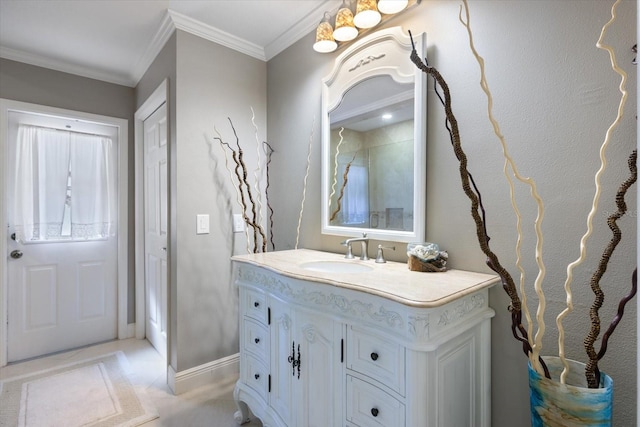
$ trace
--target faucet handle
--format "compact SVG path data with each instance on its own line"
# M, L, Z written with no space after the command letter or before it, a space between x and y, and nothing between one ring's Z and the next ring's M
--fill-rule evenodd
M353 253L352 252L352 248L350 243L345 243L346 248L347 246L347 251L345 257L347 259L353 259L354 257Z
M377 254L375 262L378 263L386 263L383 252L383 249L388 249L395 250L395 246L388 247L382 246L384 245L379 244L377 250Z

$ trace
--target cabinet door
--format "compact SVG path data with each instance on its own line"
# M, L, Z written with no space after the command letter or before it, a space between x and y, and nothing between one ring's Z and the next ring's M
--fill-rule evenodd
M269 395L269 401L270 405L280 417L285 424L292 425L292 386L295 372L289 360L292 350L293 343L291 311L287 304L277 298L271 297L269 303L270 319L271 359L270 363L271 377L271 389Z
M342 370L341 349L342 331L341 324L328 317L318 313L301 310L296 310L294 314L294 332L296 356L300 345L300 378L297 373L294 382L294 403L296 414L296 427L325 427L339 424L340 420L342 400L335 396L340 396L339 381Z

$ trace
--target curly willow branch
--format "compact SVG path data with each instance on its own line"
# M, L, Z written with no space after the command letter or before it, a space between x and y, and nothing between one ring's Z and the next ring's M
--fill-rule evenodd
M225 167L229 174L230 182L234 183L233 182L233 174L229 166L228 157L226 150L225 151L224 146L227 146L233 154L235 156L235 151L227 143L223 142L222 138L220 133L214 125L214 131L218 136L213 138L219 141L222 150L224 155L225 161ZM242 194L241 190L239 186L234 186L236 193L236 199L241 208L245 222L248 222L248 218L246 218L245 213L246 208ZM250 240L248 232L248 228L245 228L245 236L247 240L247 252L250 252ZM237 168L237 161L236 166Z
M487 97L487 107L489 119L500 142L505 160L503 171L509 185L510 191L511 204L517 219L516 265L520 272L520 290L523 300L523 308L528 326L528 337L532 334L533 326L526 302L525 281L525 271L521 264L521 248L523 235L521 225L522 221L520 211L516 202L514 184L508 172L509 166L516 179L530 187L530 192L537 205L537 216L535 220L536 244L535 257L539 272L534 283L534 288L538 297L539 301L536 317L538 328L534 342L529 341L533 350L530 356L532 365L538 373L542 373L537 360L542 348L542 340L545 330L544 314L546 302L542 286L546 271L542 258L543 238L541 227L544 215L544 208L542 200L538 193L535 182L530 178L526 178L521 175L508 151L507 145L498 123L495 119L492 112L493 99L486 78L484 66L484 60L475 49L470 23L470 17L467 1L463 0L466 13L466 22L462 20L461 11L459 15L459 20L467 30L469 38L470 47L480 66L481 78L481 86Z
M523 352L527 355L531 354L532 349L529 343L527 332L521 323L522 316L521 309L521 303L512 277L500 263L497 256L491 250L488 243L488 237L485 231L483 220L478 211L479 207L479 197L471 190L469 175L467 168L467 158L461 146L458 125L451 106L451 97L448 85L437 69L424 64L419 57L412 39L413 49L411 55L412 62L422 71L432 76L444 92L446 118L451 125L450 135L452 139L454 152L460 164L459 171L463 190L471 202L471 213L476 226L476 233L481 250L487 257L487 265L499 275L503 288L510 298L511 302L510 309L512 320L512 332L516 340L522 343ZM546 377L550 379L550 375L542 357L537 357Z
M622 96L619 104L617 116L608 129L603 143L600 149L600 155L601 165L595 176L595 192L591 209L587 218L587 230L580 240L580 256L573 262L567 266L567 277L565 283L565 288L567 295L567 308L557 316L556 322L558 327L559 335L558 341L559 345L559 355L564 367L560 379L561 383L564 384L569 371L569 367L564 354L564 329L562 325L563 318L573 309L570 286L573 278L573 269L582 263L586 257L586 242L592 233L593 227L592 228L593 218L597 211L601 191L600 178L606 169L607 163L605 153L610 141L612 132L617 126L622 118L627 97L627 92L625 88L627 76L626 72L618 66L613 48L602 43L608 27L616 20L616 8L621 0L616 0L611 10L611 18L603 27L596 46L601 49L607 50L610 56L610 59L613 70L621 76L621 81L619 87Z
M344 174L343 175L343 183L340 190L339 196L336 201L337 205L336 209L335 209L330 218L330 221L333 221L341 209L341 201L344 196L344 192L348 181L348 175L350 168L352 164L355 159L357 152L351 161L346 165Z
M619 304L617 313L603 337L600 351L598 353L598 360L602 359L602 358L606 352L609 338L614 332L624 313L624 308L628 302L636 295L637 291L637 267L632 274L632 287L630 293L621 300ZM596 372L599 378L599 371Z
M258 242L257 233L259 233L262 239L262 251L264 252L266 248L266 237L262 228L261 225L256 222L256 204L253 198L250 186L247 179L247 170L245 162L243 160L243 151L240 146L239 139L235 128L230 118L228 118L236 140L237 152L237 159L235 151L233 153L233 157L236 162L236 174L240 183L241 194L242 192L243 194L242 187L243 182L246 189L248 199L251 204L252 216L251 222L245 213L245 221L253 228L254 234L254 253L258 251ZM242 176L240 175L238 169L242 168ZM244 195L242 199L245 206L244 199Z
M297 229L295 249L298 249L299 238L300 234L301 223L304 209L304 205L306 196L307 184L307 180L309 173L310 166L311 160L311 150L314 132L315 122L315 116L312 123L311 135L310 133L308 148L308 154L307 159L306 170L304 178L303 188L303 192L300 211L299 216Z
M262 215L263 211L260 182L261 184L261 154L262 148L258 136L258 128L255 122L255 114L253 108L251 107L252 116L251 121L254 128L254 133L256 141L257 160L256 164L256 168L254 170L254 187L257 195L258 215L257 224L263 224L263 219ZM266 253L266 237L263 237L262 251Z
M342 135L345 127L341 127L339 134L339 141L336 147L336 152L334 158L334 168L332 184L328 202L328 206L331 206L331 200L335 193L336 189L337 182L338 166L338 158L341 146L344 140ZM340 206L338 206L337 211L340 211Z
M218 137L213 137L218 140L219 140L220 144L228 147L232 154L232 158L235 164L234 172L238 180L237 188L240 199L240 203L242 208L242 212L243 218L245 222L248 226L253 226L249 218L246 213L246 202L244 197L244 193L242 189L242 180L241 176L239 172L240 166L238 160L236 151L227 143ZM249 251L250 241L248 234L248 227L247 229L247 251ZM255 235L255 228L254 230L254 237ZM255 246L254 251L255 253Z
M637 150L634 150L629 157L628 164L631 175L620 187L616 195L616 201L617 211L608 217L607 223L612 232L613 236L603 253L597 269L591 279L591 288L596 296L593 304L590 310L591 326L590 332L584 341L585 347L589 360L585 368L585 374L589 388L597 388L600 383L599 372L597 364L604 354L600 355L596 353L593 344L597 339L600 332L600 320L598 312L603 303L604 296L599 283L607 268L611 256L621 239L621 231L617 224L617 220L621 218L627 211L627 206L624 198L628 189L637 181ZM603 343L605 351L607 345Z
M273 218L274 214L274 210L270 204L268 191L270 184L270 177L269 170L273 152L274 152L273 148L266 141L262 143L267 146L267 151L266 155L267 159L265 167L266 171L266 179L265 196L266 202L269 212L269 217L270 225L269 229L270 237L270 242L273 250L275 250L274 237L274 231L273 233L274 223Z

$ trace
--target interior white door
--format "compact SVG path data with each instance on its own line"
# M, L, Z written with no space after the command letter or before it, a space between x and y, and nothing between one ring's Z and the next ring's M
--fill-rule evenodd
M9 159L7 205L9 236L7 247L9 252L8 271L8 297L7 358L8 362L16 361L117 338L117 224L114 217L113 228L114 234L103 240L18 242L12 238L15 222L13 204L15 199L17 126L21 122L36 123L42 118L22 113L9 117L8 155ZM112 165L117 164L117 148L111 151ZM113 145L118 148L116 131Z
M145 260L145 271L146 337L162 356L166 358L167 338L167 309L168 305L167 286L167 228L168 224L167 187L168 178L167 171L167 126L166 103L160 107L144 121L144 194L145 242L144 246Z

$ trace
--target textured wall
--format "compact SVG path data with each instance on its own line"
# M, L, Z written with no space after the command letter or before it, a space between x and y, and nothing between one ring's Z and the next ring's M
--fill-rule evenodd
M610 19L611 0L519 1L470 1L471 23L477 50L485 59L488 82L494 97L493 111L521 174L534 178L545 204L543 260L547 269L543 284L547 300L546 325L543 354L558 354L555 317L564 307L566 266L579 256L579 242L586 229L586 220L594 194L594 175L600 165L598 151L620 102L619 76L611 70L608 54L595 46L603 25ZM330 72L337 52L325 56L312 51L312 34L268 62L268 137L277 150L271 179L276 216L277 249L294 247L308 143L314 121L311 165L299 246L341 253L340 238L320 234L320 124L321 79ZM479 67L470 50L467 32L458 20L459 2L429 0L385 25L426 33L429 62L438 68L450 86L464 149L469 157L469 168L479 185L487 212L492 247L518 282L518 271L515 267L516 223L503 170L502 150L487 117L487 100L480 87ZM627 176L626 159L636 144L636 72L630 47L636 43L636 1L625 0L618 9L618 21L610 30L606 41L615 47L619 63L629 74L626 114L615 132L607 153L609 166L602 178L603 190L600 209L594 218L595 231L587 244L587 262L574 270L574 312L565 320L567 357L584 360L583 340L589 328L588 311L594 297L587 284L611 235L605 224L607 215L615 210L615 191ZM461 189L457 166L444 125L444 115L430 80L428 96L427 200L426 237L449 252L451 267L487 272L469 211L469 202ZM497 313L492 325L492 426L529 425L529 410L526 359L511 334L507 295L499 287L491 291L491 304ZM637 409L636 363L636 305L632 302L611 341L601 369L612 376L615 382L614 425L635 425ZM636 192L626 196L630 214L619 222L624 235L602 282L607 297L602 319L610 319L620 297L627 292L636 259ZM523 214L523 254L530 309L535 313L537 301L531 287L536 275L534 222L536 210L527 187L517 184L517 200ZM388 251L388 258L405 261L404 246L398 243L396 252Z

